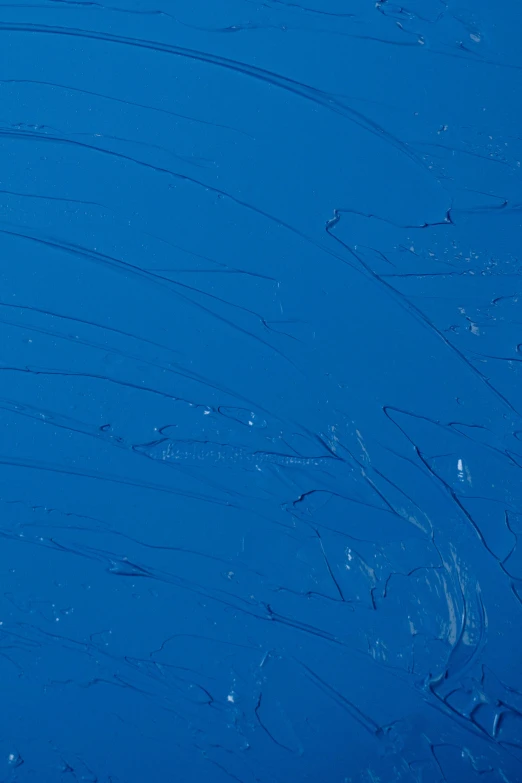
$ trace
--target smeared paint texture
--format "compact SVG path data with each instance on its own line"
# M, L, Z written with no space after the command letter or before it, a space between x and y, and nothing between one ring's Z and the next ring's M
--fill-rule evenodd
M522 8L519 3L339 0L191 0L38 0L1 4L0 30L0 570L0 781L131 783L516 783L522 780L522 142Z

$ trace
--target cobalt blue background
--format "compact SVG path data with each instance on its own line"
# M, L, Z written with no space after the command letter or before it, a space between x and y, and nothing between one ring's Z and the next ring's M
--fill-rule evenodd
M391 2L193 0L189 3L146 0L2 3L0 30L0 405L1 425L0 668L1 674L0 781L140 782L381 783L514 783L522 780L522 460L521 95L520 4L413 0L404 8Z

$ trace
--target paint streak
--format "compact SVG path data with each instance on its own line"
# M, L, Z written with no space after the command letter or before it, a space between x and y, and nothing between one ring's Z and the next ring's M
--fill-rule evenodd
M197 783L520 783L522 777L522 261L520 6L414 0L409 4L231 0L182 4L148 0L37 0L1 4L0 139L0 509L0 666L3 695L0 740L0 780L8 782Z

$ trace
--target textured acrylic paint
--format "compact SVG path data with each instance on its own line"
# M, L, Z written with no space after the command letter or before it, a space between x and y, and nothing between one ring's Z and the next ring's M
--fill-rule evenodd
M517 2L310 0L18 0L0 5L0 783L521 783L522 774L522 7Z

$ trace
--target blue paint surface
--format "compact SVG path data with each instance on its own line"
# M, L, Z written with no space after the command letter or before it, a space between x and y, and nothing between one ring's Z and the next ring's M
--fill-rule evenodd
M132 783L309 783L515 783L522 780L522 188L520 3L413 1L404 7L390 2L295 1L44 0L2 4L0 28L0 417L0 567L0 781Z

